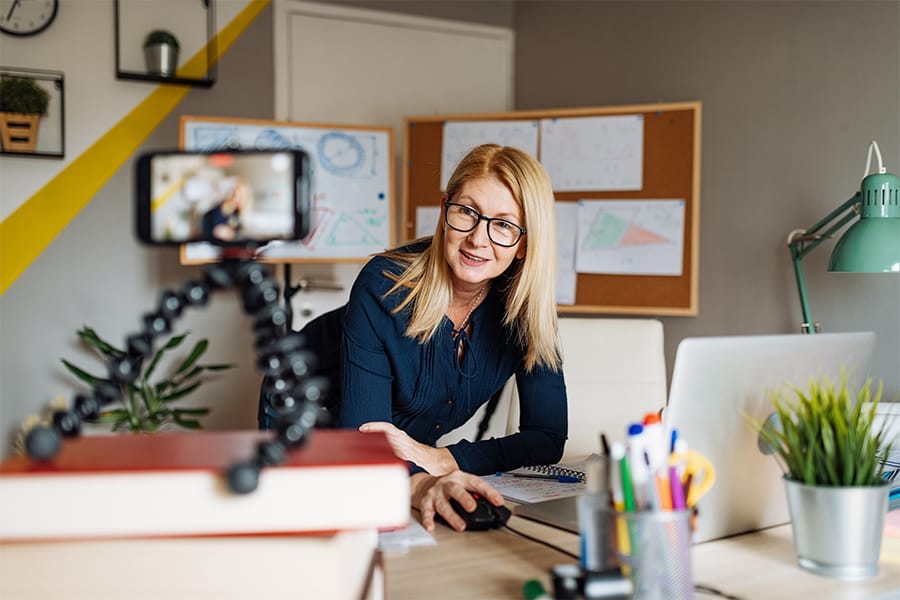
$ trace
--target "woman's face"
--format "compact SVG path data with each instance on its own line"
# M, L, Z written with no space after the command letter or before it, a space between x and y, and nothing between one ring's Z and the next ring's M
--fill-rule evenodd
M503 273L515 258L524 258L526 250L525 236L521 237L515 246L505 248L494 243L489 240L486 221L479 221L475 228L468 232L460 232L446 225L444 220L445 235L444 254L452 273L452 282L455 289L473 290ZM470 207L485 217L500 218L524 227L524 216L520 207L509 190L499 180L491 175L464 182L457 196L448 199L452 202Z

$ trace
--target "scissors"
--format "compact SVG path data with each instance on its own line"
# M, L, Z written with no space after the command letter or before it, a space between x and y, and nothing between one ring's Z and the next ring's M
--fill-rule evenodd
M688 449L670 454L670 465L683 470L682 480L685 485L686 502L689 507L693 507L712 487L715 482L715 471L708 458L696 451Z

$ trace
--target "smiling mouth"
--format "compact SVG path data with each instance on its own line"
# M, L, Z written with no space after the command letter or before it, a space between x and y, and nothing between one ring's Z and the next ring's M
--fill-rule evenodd
M475 262L482 263L487 261L487 259L481 258L470 254L464 251L460 250L460 252L464 258L470 261Z

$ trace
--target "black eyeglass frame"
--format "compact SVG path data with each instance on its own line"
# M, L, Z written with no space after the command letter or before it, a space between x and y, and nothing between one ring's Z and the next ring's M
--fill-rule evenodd
M508 248L516 246L527 233L526 229L506 219L495 217L486 217L473 208L463 204L452 202L448 200L444 200L443 204L445 208L445 223L450 227L456 231L467 233L473 231L481 221L485 221L488 238L493 243L499 246ZM511 244L506 244L495 241L491 235L490 223L494 221L498 221L509 225L519 230L520 234L518 238ZM470 211L476 215L477 219L471 228L467 229L461 229L451 224L449 220L449 208L452 206L457 206Z

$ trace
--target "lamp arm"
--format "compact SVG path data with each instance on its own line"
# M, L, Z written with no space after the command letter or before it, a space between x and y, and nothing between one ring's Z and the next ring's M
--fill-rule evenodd
M793 231L789 234L787 242L791 254L800 300L803 319L802 328L804 332L811 333L818 331L818 326L812 321L801 263L805 256L856 217L856 208L861 194L857 193L831 212L824 218L806 230L799 229Z
M860 194L857 193L831 212L824 218L812 226L806 229L795 230L790 233L787 241L793 256L795 252L802 258L818 245L829 238L856 217L857 212L856 207L860 200ZM842 216L839 221L832 223L835 219ZM828 225L832 225L823 231Z

